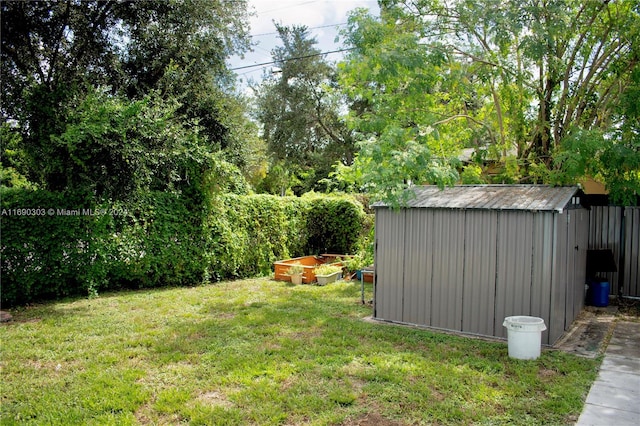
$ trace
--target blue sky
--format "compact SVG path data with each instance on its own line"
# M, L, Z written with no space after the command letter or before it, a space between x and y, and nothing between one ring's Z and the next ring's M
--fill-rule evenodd
M379 8L376 0L249 0L249 8L256 13L250 20L251 32L254 41L258 43L253 52L247 53L244 58L232 57L229 61L230 68L243 67L272 61L270 51L279 44L273 21L287 25L305 25L310 28L310 33L318 39L318 47L322 52L337 50L342 47L341 41L336 42L335 39L340 29L344 28L349 12L357 8L367 8L375 15L379 14ZM259 82L264 71L270 72L271 65L241 69L236 72L243 86L249 78ZM337 61L341 58L340 54L329 54L326 58L331 61Z

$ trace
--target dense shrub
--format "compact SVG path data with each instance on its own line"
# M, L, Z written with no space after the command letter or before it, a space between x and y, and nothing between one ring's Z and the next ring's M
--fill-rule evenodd
M311 197L281 197L262 194L246 196L227 195L219 197L210 217L212 245L211 274L213 278L244 277L268 273L275 260L312 254L333 253L344 254L352 253L360 249L358 244L363 233L366 216L361 205L349 197L339 197L315 195Z
M206 245L202 229L203 212L200 205L176 194L160 192L153 192L128 203L117 204L113 209L116 214L108 216L108 226L109 234L105 235L104 248L109 264L109 288L130 287L135 288L193 284L203 281L206 271L204 249Z
M1 235L0 242L2 294L2 304L24 303L43 298L55 298L94 290L106 276L100 246L104 238L105 223L102 217L85 214L83 210L92 208L86 197L69 193L56 193L18 189L3 189L0 195L2 202Z
M354 253L363 229L364 212L362 206L354 201L345 197L329 197L315 196L312 198L308 198L309 206L307 217L308 240L306 249L308 253L315 254L331 253L338 254Z
M304 207L301 201L293 197L279 197L267 195L256 195L246 196L227 195L216 198L209 218L211 245L211 278L216 279L253 276L268 273L272 264L276 260L299 254L303 247L301 239L305 234Z
M348 197L313 196L300 198L263 195L217 195L204 203L176 193L150 192L127 202L93 205L89 197L74 194L18 189L4 189L0 192L3 213L0 253L2 257L2 303L10 305L114 289L196 284L230 278L255 276L270 273L274 260L318 253L352 253L359 249L359 239L365 231L366 216L361 205ZM11 214L26 208L43 208L44 215ZM63 210L78 210L74 215L61 214ZM47 214L48 209L54 209L54 214Z
M205 246L202 228L202 213L193 210L187 199L171 193L152 192L131 202L93 205L91 199L76 194L3 189L1 193L2 201L2 231L0 252L2 256L2 303L11 305L69 295L92 294L100 290L191 284L201 282L206 272L203 255Z

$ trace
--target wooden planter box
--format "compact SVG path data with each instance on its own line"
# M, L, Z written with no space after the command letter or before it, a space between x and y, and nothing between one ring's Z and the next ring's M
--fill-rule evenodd
M302 265L304 269L302 277L302 282L306 284L312 283L316 281L316 276L313 271L317 267L326 263L334 263L339 266L343 265L340 263L335 263L337 258L346 258L346 255L332 254L325 254L318 256L307 256L283 260L274 262L274 270L275 280L282 281L291 281L291 277L285 273L293 264L298 263Z

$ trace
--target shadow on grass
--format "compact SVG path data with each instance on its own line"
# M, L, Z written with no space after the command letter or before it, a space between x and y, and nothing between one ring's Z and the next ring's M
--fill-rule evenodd
M22 371L39 380L49 380L36 368L22 368L32 358L51 357L53 368L61 356L80 371L67 373L47 372L59 399L46 401L31 410L41 416L75 407L80 422L116 412L121 424L132 423L130 416L142 423L245 424L349 424L357 419L376 418L401 423L487 423L520 424L562 423L566 417L579 413L596 363L546 351L538 361L522 362L508 359L506 345L413 328L382 325L361 320L371 314L371 308L360 304L360 284L339 282L322 287L290 284L261 279L222 283L194 288L147 290L36 308L39 316L61 323L29 331L35 340L43 333L51 333L47 349L20 361L25 346L16 346L11 354L12 372L6 408L14 418L27 411L26 401L34 401L35 379L23 385ZM110 399L109 392L116 392L113 405L102 403ZM136 390L128 403L126 389ZM61 416L50 421L62 425ZM58 353L62 345L67 352Z

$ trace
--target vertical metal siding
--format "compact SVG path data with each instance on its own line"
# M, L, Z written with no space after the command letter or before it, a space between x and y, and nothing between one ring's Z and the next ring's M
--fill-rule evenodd
M587 211L582 209L573 210L575 221L573 230L575 237L574 241L575 245L574 252L574 268L575 274L574 281L569 284L573 286L574 296L574 302L572 316L565 325L565 330L568 330L571 324L577 317L584 307L585 298L586 268L586 255L588 247L588 239L589 215Z
M589 249L611 249L616 260L618 271L625 266L619 263L621 249L621 241L620 241L622 222L622 208L614 206L592 206L590 214L589 235ZM611 284L611 294L617 294L618 282L618 272L613 273L598 273L598 275L606 278Z
M625 207L623 212L623 207L609 206L592 206L589 217L589 249L611 249L614 255L619 272L614 273L598 273L599 276L604 276L611 284L611 294L618 294L619 273L623 272L622 283L624 296L640 297L640 207ZM621 237L624 233L624 257L622 257L622 244ZM624 223L622 219L624 214Z
M376 209L376 283L374 299L374 317L382 319L506 338L506 332L502 324L504 317L511 315L532 315L542 317L550 330L543 333L543 343L554 343L579 313L583 301L586 235L588 226L587 214L580 210L561 213L476 210L416 209L399 210Z
M376 270L376 282L374 300L374 317L394 321L402 321L402 306L403 302L402 295L404 261L405 211L395 211L388 209L379 209L376 213L376 256L375 260Z
M573 317L573 312L575 301L575 292L573 288L577 275L575 268L575 262L576 254L574 249L572 248L576 246L575 223L575 212L570 210L566 212L567 222L567 232L566 236L567 240L567 253L565 265L566 265L565 297L564 318L564 327L563 331L567 329L567 326Z
M564 330L568 330L574 320L582 309L585 295L584 288L586 280L586 251L587 243L582 241L587 234L586 230L588 226L588 215L583 210L569 210L567 213L568 222L567 231L567 260L566 267L567 271L566 288L566 298L565 313Z
M555 213L542 213L538 212L533 214L533 242L532 265L531 292L531 311L532 315L542 318L548 326L550 323L551 301L553 266L554 220ZM549 344L549 334L546 330L542 335L542 343Z
M505 317L515 315L530 315L531 293L532 246L533 218L531 212L502 212L499 217L498 230L496 292L495 315L495 336L506 337L507 335L502 323Z
M566 210L563 214L555 214L554 221L555 229L554 233L553 256L554 265L552 278L551 293L551 308L549 325L547 325L548 329L549 341L554 343L564 332L564 328L566 301L567 273L567 244L568 222Z
M425 209L409 209L406 214L405 266L403 296L404 300L403 313L403 322L431 326L431 294L432 286L433 234L433 212Z
M548 247L546 256L534 263L540 267L540 278L534 270L532 291L541 291L532 297L534 305L538 299L543 303L539 310L532 308L533 315L545 318L546 314L536 314L549 311L547 324L548 328L547 335L543 334L543 343L552 344L560 338L578 316L584 305L584 289L586 270L586 256L588 228L588 214L584 209L566 210L560 214L554 214L552 223L545 224L543 228L553 228L550 235L538 240L537 244L541 243ZM545 301L545 294L549 295L549 306Z
M496 259L498 211L467 211L465 216L464 271L462 317L462 330L466 332L492 336L495 330L494 311L496 288Z
M458 210L437 210L432 210L433 216L433 267L431 299L431 323L433 327L455 330L462 330L462 293L464 246L464 211Z
M575 209L556 215L556 241L554 247L554 269L552 278L551 309L548 343L552 344L560 338L578 316L584 305L586 273L586 251L588 244L589 214L583 209Z
M623 287L624 295L638 297L640 297L640 207L625 208L625 256L623 268L624 272L624 282Z

